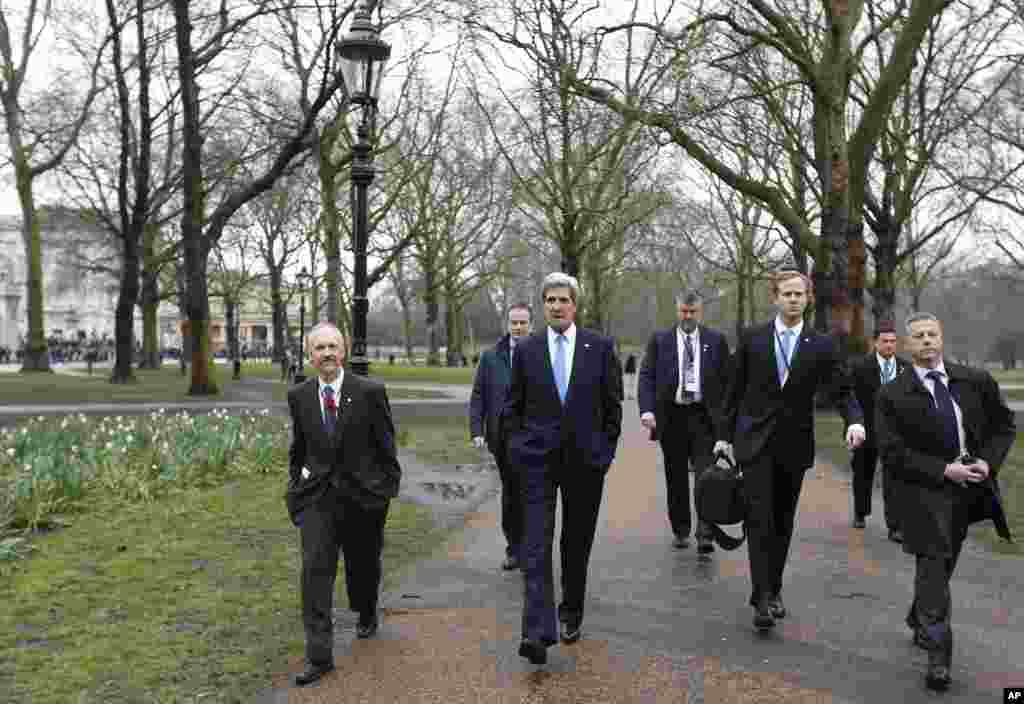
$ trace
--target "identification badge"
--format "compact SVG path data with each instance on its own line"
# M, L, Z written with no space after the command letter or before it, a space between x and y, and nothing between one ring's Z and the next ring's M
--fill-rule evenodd
M697 381L694 368L691 367L685 370L684 379L684 390L696 393L698 390Z

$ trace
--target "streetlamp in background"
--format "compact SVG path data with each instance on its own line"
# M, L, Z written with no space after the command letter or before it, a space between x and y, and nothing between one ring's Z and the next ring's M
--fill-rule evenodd
M306 378L304 373L305 367L305 281L308 275L307 270L304 266L298 275L300 302L299 310L300 314L300 346L297 357L297 370L292 384L298 384L304 382Z
M368 374L369 364L366 341L368 304L367 288L368 208L368 188L375 175L370 137L374 128L381 78L391 51L390 45L380 39L378 28L371 22L372 0L361 0L355 11L349 33L338 43L336 50L351 103L362 108L351 165L351 203L353 218L355 268L353 286L354 290L352 316L353 324L353 340L349 366L353 373L363 376Z

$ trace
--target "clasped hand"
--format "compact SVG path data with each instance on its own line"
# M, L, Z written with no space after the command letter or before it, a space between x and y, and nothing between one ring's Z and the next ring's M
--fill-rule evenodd
M990 468L984 460L980 459L970 464L964 464L958 460L946 465L944 473L945 477L961 486L965 486L969 483L979 483L985 480L989 475Z

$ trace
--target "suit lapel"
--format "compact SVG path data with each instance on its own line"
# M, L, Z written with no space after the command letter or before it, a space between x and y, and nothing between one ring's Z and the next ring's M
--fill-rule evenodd
M352 398L357 392L357 387L358 383L351 372L346 372L339 393L339 397L337 400L338 416L335 428L334 438L332 438L332 443L336 443L342 435L345 426L349 420L351 415L353 403Z
M682 380L679 376L680 363L679 354L678 326L673 326L667 338L668 345L667 356L671 363L672 369L673 389L676 389ZM673 390L673 397L676 392Z
M323 415L320 404L319 393L319 381L317 377L313 377L309 383L309 389L305 396L310 422L324 440L333 444L333 439L329 437L324 424Z
M589 338L585 337L582 329L577 326L576 335L575 346L569 379L568 380L565 403L565 407L568 407L575 382L579 377L580 370L582 366L584 355L591 351Z
M702 394L705 387L706 377L708 365L708 353L710 349L709 338L706 330L703 325L698 325L698 349L697 353L699 357L700 371L700 388Z
M760 339L762 347L762 358L770 369L771 376L774 380L775 388L781 390L782 386L779 377L777 364L776 349L775 321L773 320L765 326L760 335L755 336L755 339Z
M555 400L560 403L557 386L553 371L553 363L551 357L551 352L549 348L548 333L548 328L546 325L543 331L539 336L540 342L539 346L541 351L547 378L549 381L549 387Z

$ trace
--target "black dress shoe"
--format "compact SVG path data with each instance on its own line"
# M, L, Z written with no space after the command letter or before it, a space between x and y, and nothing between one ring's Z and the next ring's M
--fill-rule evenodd
M560 632L561 641L566 644L574 643L580 639L582 633L581 624L580 622L562 622L561 625Z
M699 554L707 555L715 551L715 546L713 542L710 538L703 536L697 538L697 550Z
M308 665L305 671L295 676L294 681L297 686L306 686L319 680L326 674L335 670L333 662L329 663L315 664Z
M531 664L538 665L546 664L547 660L547 652L545 647L539 642L528 639L523 639L520 644L518 654L522 657L526 658Z
M516 570L520 568L520 562L516 557L512 556L507 556L501 565L502 569L507 571L512 570Z
M369 615L360 615L357 627L357 637L361 639L369 638L377 633L379 623L376 612Z
M673 543L673 547L679 549L686 549L689 545L689 538L685 536L681 536L677 534L674 538Z
M856 529L865 529L866 525L865 518L861 516L855 516L852 522L852 527Z
M929 689L937 691L944 691L948 689L951 683L951 677L949 667L944 664L935 664L929 663L925 679L926 685Z
M776 595L768 599L768 607L772 616L776 619L785 618L788 612L781 599L781 595Z
M771 611L769 599L761 598L755 607L755 615L753 621L754 626L760 631L768 631L774 628L775 624L775 618Z
M899 543L903 543L904 539L902 530L890 528L888 532L888 539L893 542Z

